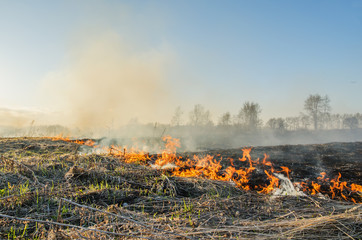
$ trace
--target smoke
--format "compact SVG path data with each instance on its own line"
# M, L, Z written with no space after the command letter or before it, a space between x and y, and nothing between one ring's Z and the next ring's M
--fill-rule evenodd
M24 126L31 121L29 117L27 112L10 109L4 108L0 108L0 126L7 126L22 127Z
M172 61L171 51L165 46L140 50L139 51L130 43L123 42L121 36L112 31L105 31L96 35L83 37L81 41L73 46L62 69L50 73L44 81L43 90L52 107L64 113L62 118L57 120L62 123L85 130L96 128L110 128L117 127L132 120L146 122L161 121L168 117L169 107L171 96L167 81L167 71Z
M32 110L16 109L0 108L0 126L5 127L13 127L18 128L27 127L40 119L44 118L44 114L41 112Z

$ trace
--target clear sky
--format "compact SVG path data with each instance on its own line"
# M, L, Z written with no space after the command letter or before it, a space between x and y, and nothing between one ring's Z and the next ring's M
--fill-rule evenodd
M108 111L128 110L124 102L143 113L142 105L154 101L147 108L163 117L163 122L168 122L175 108L180 105L187 113L195 104L201 104L212 111L215 120L226 111L236 114L245 101L258 102L262 109L262 117L265 121L272 117L298 116L303 110L303 104L308 95L317 93L330 96L333 113L362 113L362 1L307 0L299 1L280 0L232 1L80 1L10 1L0 0L0 108L32 109L59 113L72 106L61 102L86 100L98 103L95 109L90 110L93 114L102 113L102 104L111 106ZM72 113L86 107L83 102ZM134 105L128 102L135 98L140 100ZM112 106L111 101L124 103ZM132 117L143 117L135 112ZM139 87L141 96L135 96ZM110 87L103 87L100 82Z

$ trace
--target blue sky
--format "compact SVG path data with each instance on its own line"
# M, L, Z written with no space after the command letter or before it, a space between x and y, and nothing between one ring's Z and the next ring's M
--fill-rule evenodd
M303 111L303 104L308 95L317 93L330 96L333 113L351 113L362 112L362 1L264 1L32 1L0 1L0 107L34 109L49 111L64 111L64 107L50 97L44 97L44 87L49 80L58 87L66 73L74 71L74 76L78 76L74 66L78 66L85 57L76 51L101 36L116 36L114 41L123 42L117 48L122 48L122 56L113 58L139 62L151 66L157 61L157 76L162 76L162 81L155 84L162 84L167 96L163 101L168 103L156 107L155 112L163 116L163 122L168 122L167 116L179 105L187 112L196 104L201 103L212 112L215 120L227 110L235 115L245 101L253 101L260 104L264 121L272 117L296 116ZM62 96L55 87L54 92L58 99L67 98L67 90ZM55 75L60 77L48 79Z

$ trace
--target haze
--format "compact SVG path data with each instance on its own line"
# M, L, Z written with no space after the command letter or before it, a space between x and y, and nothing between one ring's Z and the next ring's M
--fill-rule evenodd
M61 124L86 128L98 126L105 127L115 124L124 124L130 121L169 123L176 107L180 105L185 112L191 111L195 104L201 104L210 110L215 121L225 112L237 113L245 101L257 102L262 108L261 117L265 122L270 118L296 116L303 110L304 100L311 94L317 93L329 96L333 113L356 113L362 111L362 1L154 1L38 1L30 3L26 1L0 1L0 110L1 125L30 125L33 120L38 124Z

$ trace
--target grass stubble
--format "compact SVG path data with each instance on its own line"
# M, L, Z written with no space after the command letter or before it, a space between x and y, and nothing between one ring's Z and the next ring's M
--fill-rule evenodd
M121 157L116 157L105 154L79 154L79 144L52 140L44 138L1 138L0 143L0 239L358 239L362 238L361 204L356 204L311 196L296 197L292 196L282 196L276 197L251 191L244 191L237 188L230 182L215 181L199 178L188 178L174 177L166 171L157 170L136 163L130 164L123 162Z

